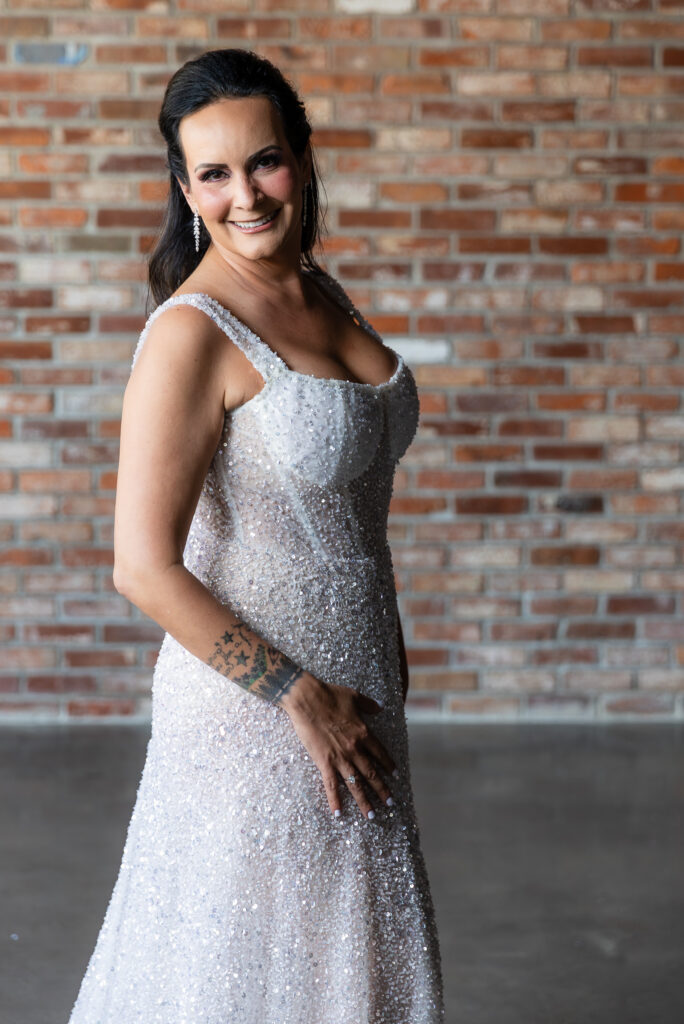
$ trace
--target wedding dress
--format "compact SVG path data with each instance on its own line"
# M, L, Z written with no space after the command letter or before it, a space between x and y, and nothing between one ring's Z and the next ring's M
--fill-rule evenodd
M415 379L399 354L390 380L378 385L323 378L295 371L218 301L200 292L172 297L151 312L133 355L133 367L151 323L165 311L187 303L206 313L245 354L265 380L262 391L226 416L223 433L206 476L184 549L184 564L221 601L266 640L323 681L357 688L384 706L366 721L399 766L399 779L388 778L396 806L388 807L368 788L376 819L365 820L341 778L342 817L331 815L320 773L298 738L285 710L243 690L165 634L153 674L151 734L117 879L68 1024L439 1024L444 1020L438 936L413 802L398 652L396 594L386 527L395 466L414 436L419 416ZM315 279L370 334L379 337L332 276L318 272Z

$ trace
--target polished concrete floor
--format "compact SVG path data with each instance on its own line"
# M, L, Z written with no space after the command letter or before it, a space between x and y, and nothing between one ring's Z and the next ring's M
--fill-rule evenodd
M411 755L416 802L440 931L447 996L447 1024L684 1024L684 725L423 724L411 723ZM2 928L0 967L0 1024L65 1024L115 880L149 734L147 726L50 727L0 729L0 889Z

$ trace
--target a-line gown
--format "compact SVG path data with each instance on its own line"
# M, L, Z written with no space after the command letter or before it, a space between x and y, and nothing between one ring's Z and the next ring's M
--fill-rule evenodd
M187 303L210 317L253 364L265 382L260 393L226 415L223 432L206 475L184 549L183 564L260 636L322 681L356 688L384 706L365 720L399 766L399 779L387 778L396 804L389 808L366 786L377 816L367 821L340 777L342 817L331 814L320 773L282 708L244 690L165 634L153 673L151 733L116 882L68 1024L441 1024L444 1019L440 954L434 911L414 807L400 669L395 581L387 536L387 518L395 468L418 429L418 399L414 376L399 353L390 379L377 385L319 377L291 370L276 353L218 301L201 292L173 296L152 311L135 347L133 367L153 319ZM331 275L307 269L327 295L375 338L379 336Z

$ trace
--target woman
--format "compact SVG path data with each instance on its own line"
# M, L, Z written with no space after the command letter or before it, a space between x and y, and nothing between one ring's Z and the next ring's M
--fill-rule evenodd
M69 1024L432 1024L443 1019L438 938L412 800L404 704L408 676L385 526L395 464L414 436L418 415L415 383L403 360L388 348L310 253L320 231L317 181L306 112L290 85L273 65L248 50L210 51L180 68L169 82L158 122L169 149L170 197L160 240L150 262L150 283L157 305L141 334L124 398L115 521L115 587L166 630L154 673L152 731L116 885Z

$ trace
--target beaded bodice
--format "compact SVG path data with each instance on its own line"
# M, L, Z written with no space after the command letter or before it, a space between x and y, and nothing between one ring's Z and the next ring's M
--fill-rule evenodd
M418 400L414 377L401 356L395 352L396 366L389 380L378 385L315 376L291 370L279 355L219 302L201 292L173 296L154 310L143 329L132 361L134 365L151 323L171 306L190 304L210 316L256 367L264 382L262 389L246 403L226 415L223 432L206 477L186 544L186 564L190 569L207 567L206 549L213 535L220 546L215 555L225 560L230 546L239 550L243 564L248 550L255 556L288 561L305 558L343 563L375 557L386 549L386 526L395 465L413 438L418 422ZM335 280L324 273L317 278L344 309L373 336L381 340ZM201 564L193 558L193 550L202 550Z

